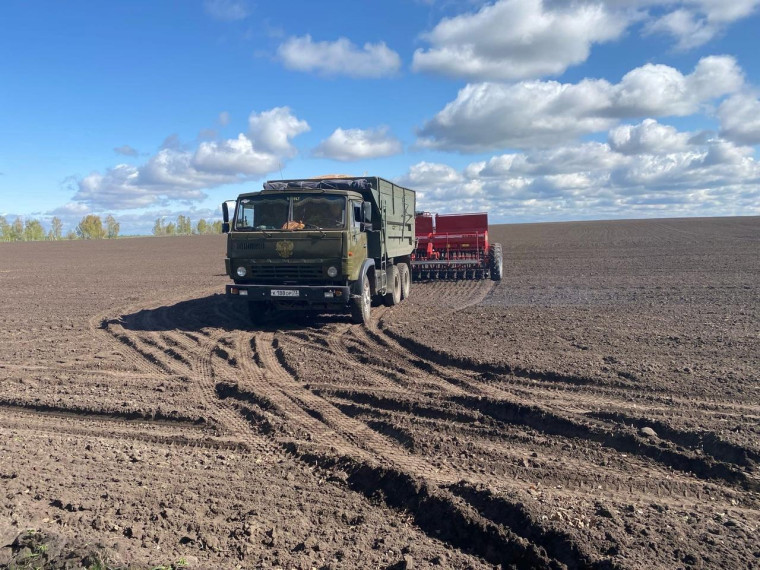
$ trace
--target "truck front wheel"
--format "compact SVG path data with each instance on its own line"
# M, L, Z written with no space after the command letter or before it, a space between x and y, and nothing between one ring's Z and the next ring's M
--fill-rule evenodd
M352 297L350 302L352 322L358 324L368 325L370 320L371 302L371 293L369 280L366 275L361 277L362 283L361 281L360 295Z

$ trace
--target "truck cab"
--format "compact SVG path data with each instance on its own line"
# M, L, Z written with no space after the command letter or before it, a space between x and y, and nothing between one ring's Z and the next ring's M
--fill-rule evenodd
M415 242L415 193L378 177L282 180L266 182L262 191L241 194L234 203L223 204L224 228L228 235L227 244L226 271L234 283L226 286L227 296L247 303L250 317L255 323L264 320L275 311L346 312L358 323L368 323L372 299L382 300L386 305L395 305L408 295L410 288L410 258Z

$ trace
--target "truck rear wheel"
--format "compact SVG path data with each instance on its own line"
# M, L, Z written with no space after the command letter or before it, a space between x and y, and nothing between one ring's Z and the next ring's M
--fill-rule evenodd
M352 321L357 324L368 325L370 320L371 304L371 292L369 280L365 274L362 278L362 281L360 290L361 292L359 296L355 296L351 298L350 304Z
M489 268L491 281L499 281L502 279L503 267L503 261L502 248L501 244L497 243L489 246Z
M383 298L384 304L389 307L397 305L401 300L401 279L398 267L394 265L390 267L388 278L388 288L386 293Z
M410 292L411 283L411 279L409 267L406 263L402 263L398 265L400 277L401 291L401 300L405 299L409 296Z

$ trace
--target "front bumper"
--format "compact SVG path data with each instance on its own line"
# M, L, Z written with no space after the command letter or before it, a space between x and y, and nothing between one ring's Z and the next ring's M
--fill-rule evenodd
M231 297L237 297L241 299L246 299L250 302L262 302L295 303L307 305L322 305L326 304L347 305L351 295L350 286L315 286L271 285L227 284L226 289L226 294ZM282 291L295 292L285 295L277 293Z

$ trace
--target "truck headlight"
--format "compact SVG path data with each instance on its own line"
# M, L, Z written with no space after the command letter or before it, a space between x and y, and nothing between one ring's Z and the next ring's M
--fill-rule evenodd
M331 266L327 269L327 273L330 278L334 278L338 275L338 270L335 266Z
M245 277L245 276L247 272L245 267L241 266L237 268L236 272L239 277Z

